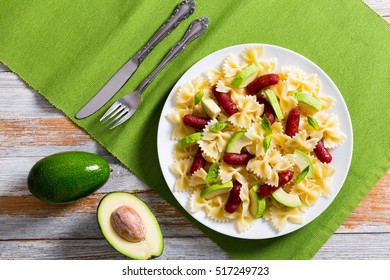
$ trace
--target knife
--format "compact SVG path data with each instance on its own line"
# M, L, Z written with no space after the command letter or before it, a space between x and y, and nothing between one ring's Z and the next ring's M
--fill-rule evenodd
M177 7L170 18L166 21L147 43L144 47L116 72L114 75L101 89L76 115L76 119L83 119L95 113L109 101L122 87L130 78L145 58L154 48L158 44L178 26L181 21L185 19L194 12L195 6L195 0L183 0Z

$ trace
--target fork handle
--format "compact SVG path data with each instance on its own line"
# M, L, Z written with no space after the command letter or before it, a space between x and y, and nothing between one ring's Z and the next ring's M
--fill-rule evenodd
M182 39L174 46L172 48L158 66L154 70L141 84L137 90L140 95L147 87L157 75L165 66L182 52L189 43L197 38L203 34L207 30L208 26L208 17L203 17L193 21L190 25L187 31Z
M157 45L160 42L168 35L178 26L180 22L190 16L194 11L196 5L194 0L183 0L177 7L170 18L163 24L160 28L147 43L135 56L140 64L146 57Z

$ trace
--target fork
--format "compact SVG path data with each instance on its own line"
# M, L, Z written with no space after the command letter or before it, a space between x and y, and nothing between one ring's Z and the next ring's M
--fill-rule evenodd
M100 121L106 124L111 129L115 128L129 119L135 112L140 102L141 95L157 75L165 66L182 52L189 43L203 34L208 28L208 17L203 17L193 21L190 25L187 31L181 40L174 46L171 49L162 61L144 81L140 85L135 91L122 97L111 106L102 117Z

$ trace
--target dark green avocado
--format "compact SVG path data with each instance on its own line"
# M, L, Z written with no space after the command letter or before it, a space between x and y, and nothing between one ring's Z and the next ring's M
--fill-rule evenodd
M39 199L48 203L64 203L71 202L89 195L104 185L109 178L110 172L110 168L106 160L95 154L78 151L64 152L51 155L44 158L37 162L32 168L28 176L28 187L32 194Z

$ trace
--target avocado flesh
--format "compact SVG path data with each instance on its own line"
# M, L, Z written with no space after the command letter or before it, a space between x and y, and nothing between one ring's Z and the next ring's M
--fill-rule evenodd
M302 206L299 196L294 194L290 194L284 191L282 187L281 187L276 190L276 191L272 193L272 197L279 203L288 207L292 207L293 208Z
M294 93L293 91L293 96L298 102L298 107L304 112L310 115L312 115L320 111L322 107L322 103L317 99L313 97L306 93L302 92L295 91Z
M202 108L207 116L212 119L217 118L217 117L221 111L221 110L217 103L213 100L209 98L204 98L201 100Z
M272 108L273 108L276 115L279 120L283 120L284 116L282 112L276 96L275 92L272 90L269 89L265 91L265 95L267 100L270 104Z
M264 212L266 207L266 202L265 197L259 197L257 194L257 190L260 188L258 187L260 186L256 185L252 187L249 192L250 204L250 212L253 217L257 219L263 217Z
M201 132L197 132L186 136L185 137L180 139L178 143L180 148L182 148L186 146L187 145L195 143L203 137L203 133Z
M236 76L231 83L231 85L237 87L237 88L241 88L245 87L255 79L259 70L259 68L255 65L251 65L243 70L238 74Z
M295 151L294 149L294 154L297 156L296 163L301 173L308 165L309 167L308 178L314 178L315 174L315 170L312 161L308 155L301 151L296 149Z
M107 242L116 250L120 253L130 258L140 260L144 260L159 256L162 254L164 247L164 242L161 230L157 220L147 205L137 197L129 193L123 192L114 192L105 196L100 202L97 211L97 218L100 229ZM144 240L139 242L130 242L119 236L111 224L110 217L112 212L122 205L127 205L133 208L139 215L144 223L146 236Z
M66 203L71 202L89 195L104 185L109 178L110 174L110 168L106 160L97 155L85 152L75 151L54 154L44 158L37 162L32 168L28 176L28 188L33 195L44 202L56 204L57 203Z
M228 153L235 153L240 154L243 147L244 147L251 144L252 142L253 141L245 136L246 131L238 131L240 132L236 132L229 140L226 146L225 152Z
M204 198L209 199L221 194L229 192L232 188L233 186L233 182L231 181L230 181L223 183L219 183L206 187L201 193L201 197Z

